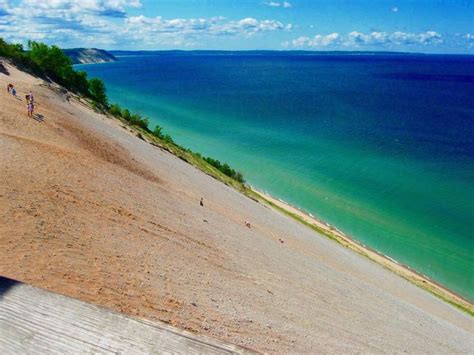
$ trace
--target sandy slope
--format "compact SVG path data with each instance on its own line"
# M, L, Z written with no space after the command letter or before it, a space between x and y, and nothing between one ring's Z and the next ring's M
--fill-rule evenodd
M0 232L0 273L54 291L142 317L161 320L177 326L263 351L378 352L416 352L465 353L474 350L474 324L473 319L378 265L274 211L243 196L173 156L139 139L112 120L94 113L74 99L7 65L10 76L0 74ZM23 93L30 89L34 91L43 122L27 118ZM5 88L8 82L15 83L22 101L7 96ZM252 229L246 228L242 222L247 219L252 222ZM204 209L199 206L199 197L206 199Z

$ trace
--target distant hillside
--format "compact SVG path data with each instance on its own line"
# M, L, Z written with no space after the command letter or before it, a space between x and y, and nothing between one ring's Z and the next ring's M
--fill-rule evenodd
M112 62L118 60L112 54L106 51L101 49L91 48L74 48L72 49L63 49L63 52L73 60L73 64L100 63L108 62Z

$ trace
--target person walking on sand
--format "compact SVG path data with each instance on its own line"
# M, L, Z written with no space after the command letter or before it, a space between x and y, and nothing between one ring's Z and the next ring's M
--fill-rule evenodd
M12 86L10 91L12 95L12 96L16 98L16 89Z
M7 86L7 93L10 94L11 92L11 88L12 90L13 86L10 82Z
M200 201L200 206L203 207L204 207L203 198L201 198Z
M28 117L33 117L34 109L34 101L30 99L28 99L27 102Z

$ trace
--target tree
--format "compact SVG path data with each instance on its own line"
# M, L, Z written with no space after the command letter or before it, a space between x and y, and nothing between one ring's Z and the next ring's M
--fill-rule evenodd
M174 142L171 136L167 134L163 136L162 139L166 142L173 144L174 144Z
M0 55L11 59L14 64L21 66L23 70L26 70L34 73L35 74L41 74L42 70L38 66L37 64L33 62L27 52L25 52L21 44L10 44L6 42L3 38L0 38Z
M149 123L149 119L148 118L144 118L139 114L135 113L131 115L129 120L130 124L137 126L143 129L148 132L150 132L150 130L148 127Z
M142 118L138 121L137 126L138 126L148 132L150 132L149 125L149 119L145 117L146 118Z
M71 59L63 53L59 47L55 46L49 46L43 43L33 41L29 41L28 46L29 50L28 57L36 66L40 68L42 72L54 81L62 85L72 91L84 95L89 95L89 85L87 79L87 74L84 72L76 72L73 67Z
M74 71L72 67L72 62L70 58L65 55L59 47L53 45L51 47L43 43L32 41L28 41L29 52L29 56L33 62L34 62L43 70L45 74L61 84L67 84L70 80Z
M162 127L161 127L158 125L156 125L152 133L155 136L159 138L162 138L163 134L162 131Z
M245 180L242 173L238 172L235 172L235 174L234 179L235 179L240 182L243 183L245 183Z
M89 80L89 92L91 97L98 106L104 109L108 108L108 101L106 93L105 85L104 85L103 81L97 78L93 78Z
M121 117L122 115L122 111L119 105L117 104L112 104L109 109L109 113L116 117Z
M89 86L87 77L87 73L82 71L81 72L77 72L72 69L65 71L66 88L67 87L72 91L84 95L89 95Z
M20 44L9 44L2 38L0 38L0 55L14 59L24 54L23 46Z
M128 109L124 109L122 112L122 118L126 120L126 121L130 121L131 119L131 115L129 110Z

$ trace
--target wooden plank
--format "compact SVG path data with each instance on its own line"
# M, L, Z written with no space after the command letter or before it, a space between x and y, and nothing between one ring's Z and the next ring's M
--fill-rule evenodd
M241 353L250 351L218 340L189 333L162 323L137 319L90 304L50 292L6 278L0 277L0 353L5 354L32 353L53 353L57 354L76 353L116 353L139 354L146 353Z

